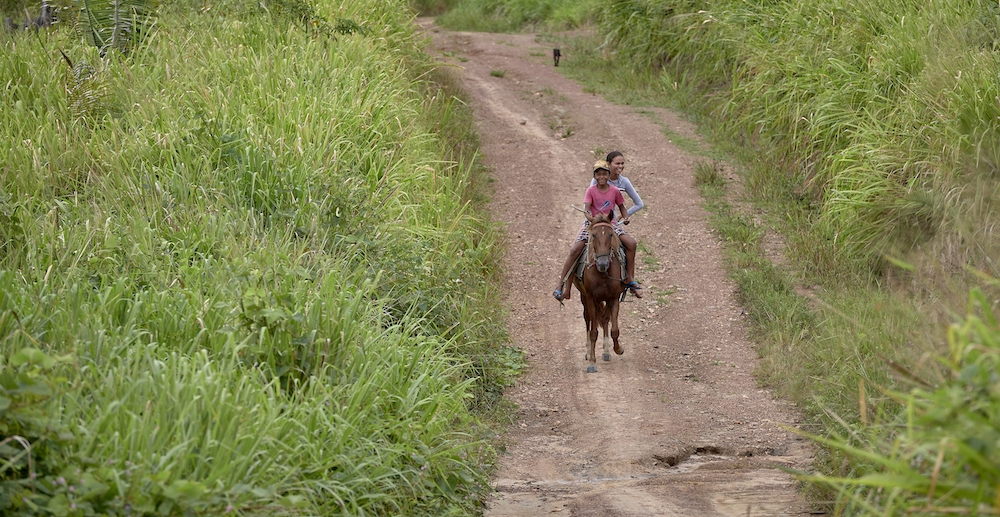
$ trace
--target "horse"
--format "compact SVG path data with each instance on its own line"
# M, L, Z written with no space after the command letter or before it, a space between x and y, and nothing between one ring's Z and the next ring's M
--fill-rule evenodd
M610 361L609 342L609 325L615 353L621 355L624 351L619 342L620 331L618 323L619 303L626 288L623 278L622 261L618 252L621 242L612 225L610 214L599 214L590 225L587 256L582 279L574 274L574 284L580 293L588 335L586 359L590 363L587 368L588 373L596 372L596 355L595 351L599 325L603 329L604 341L603 361Z

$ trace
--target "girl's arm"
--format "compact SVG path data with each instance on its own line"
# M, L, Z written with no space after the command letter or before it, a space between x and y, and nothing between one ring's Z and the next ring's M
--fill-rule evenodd
M627 210L627 215L629 216L642 209L644 205L642 200L633 186L630 181L626 180L624 183L625 192L633 202L633 206Z
M628 224L629 219L631 214L626 210L624 204L618 204L619 214L624 214L622 218L618 222L621 224Z
M589 202L585 202L584 205L584 213L587 220L591 223L593 223L593 217L591 213L591 203Z

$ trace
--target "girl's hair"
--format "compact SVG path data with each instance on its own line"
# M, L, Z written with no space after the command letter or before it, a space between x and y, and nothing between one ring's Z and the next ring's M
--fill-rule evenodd
M606 161L610 164L613 160L615 158L619 156L623 156L623 154L619 151L613 151L609 153L608 152L606 159Z

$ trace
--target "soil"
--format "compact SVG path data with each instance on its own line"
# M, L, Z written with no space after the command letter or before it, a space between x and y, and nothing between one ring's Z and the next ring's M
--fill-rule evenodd
M448 32L424 18L416 20L432 38L428 52L455 68L474 109L486 161L495 179L491 214L505 226L505 300L513 343L527 353L530 369L507 394L519 407L518 421L503 438L508 445L494 480L495 492L484 514L490 517L555 515L584 516L777 516L814 514L794 478L778 467L808 470L813 456L809 442L788 431L799 422L795 408L758 385L754 376L758 356L747 335L748 321L724 268L721 242L709 227L692 174L698 159L675 146L668 134L698 140L695 126L669 110L615 105L562 75L553 62L551 45L539 41L535 35ZM624 175L632 181L647 207L636 214L627 230L640 241L636 277L644 287L642 300L629 296L620 313L621 339L626 353L597 361L597 373L587 373L585 327L578 291L562 306L552 296L564 258L584 219L571 205L581 206L593 162L612 150L622 151L627 161ZM562 66L573 56L562 53Z

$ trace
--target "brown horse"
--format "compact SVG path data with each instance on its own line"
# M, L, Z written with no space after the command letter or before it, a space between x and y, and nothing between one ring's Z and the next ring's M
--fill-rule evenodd
M584 308L584 317L588 333L587 352L585 359L589 361L587 372L596 372L596 356L595 351L599 325L603 329L604 339L604 349L603 360L610 361L609 342L609 325L615 353L621 355L624 351L619 342L619 328L618 324L619 302L626 287L622 278L622 266L618 251L621 243L612 226L610 215L600 214L589 227L590 236L586 261L582 280L574 275L574 284L581 294L581 302Z

